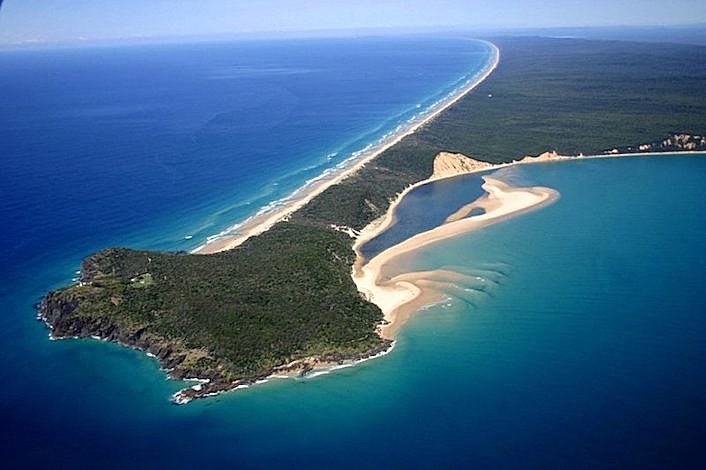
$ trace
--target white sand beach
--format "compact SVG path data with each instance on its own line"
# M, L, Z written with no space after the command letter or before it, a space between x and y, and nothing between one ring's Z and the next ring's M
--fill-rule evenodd
M469 93L493 73L499 63L500 57L499 49L491 43L486 43L492 49L492 57L490 63L476 79L461 87L432 108L421 118L409 124L377 146L350 163L347 167L325 175L304 186L287 198L285 203L273 210L252 217L239 226L232 235L227 235L195 248L191 253L202 254L215 253L237 247L250 237L261 234L305 205L328 188L340 182L354 174L374 158L438 116L442 112Z
M433 286L454 275L442 272L405 273L389 278L386 271L399 257L432 244L468 233L481 228L544 206L558 199L560 193L550 188L540 187L520 188L511 186L495 178L484 176L483 189L488 193L465 207L469 212L476 207L484 209L485 213L468 218L461 218L444 224L431 230L420 233L384 251L363 265L358 248L365 242L357 243L359 262L354 268L353 278L360 292L364 294L368 300L379 306L385 315L386 324L382 327L380 333L387 338L392 338L412 312L424 305L441 300L444 296ZM367 241L385 230L386 224L382 223L365 233ZM390 214L395 208L391 208L387 218L391 218Z

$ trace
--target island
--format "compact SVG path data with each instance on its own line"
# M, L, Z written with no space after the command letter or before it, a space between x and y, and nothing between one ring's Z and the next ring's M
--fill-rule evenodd
M95 338L116 342L153 354L171 378L200 380L198 384L178 392L173 399L178 403L247 386L273 376L300 375L314 368L357 362L386 353L393 345L398 319L390 317L404 304L414 309L413 295L388 305L369 288L376 280L359 276L367 262L358 251L364 241L384 229L395 204L413 186L430 179L522 162L593 156L706 150L706 47L533 37L488 39L501 50L498 68L477 86L431 119L339 180L267 225L266 230L241 238L227 250L210 253L157 252L122 248L107 248L84 259L77 284L48 293L38 306L38 317L50 327L52 338ZM517 190L487 178L487 191L519 197ZM556 196L549 192L529 189L523 194L538 203L548 203ZM463 213L449 223L464 222Z

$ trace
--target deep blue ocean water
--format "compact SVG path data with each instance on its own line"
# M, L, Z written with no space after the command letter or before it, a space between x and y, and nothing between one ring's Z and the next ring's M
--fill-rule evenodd
M105 468L281 467L526 467L615 465L641 467L694 462L703 455L706 376L701 364L706 351L706 300L700 274L706 261L704 157L642 158L529 166L502 173L510 181L556 187L563 195L553 206L435 246L409 259L410 270L449 266L485 279L491 287L459 286L450 302L425 309L404 328L394 351L383 358L310 380L277 381L183 406L171 405L169 396L183 385L166 379L155 361L136 351L93 340L48 341L46 329L34 319L33 305L46 290L69 283L82 256L110 244L186 250L281 196L372 142L448 92L489 58L485 47L465 40L385 39L328 42L309 41L2 52L0 82L4 91L0 115L1 192L0 275L0 420L2 467ZM478 187L460 179L446 181L443 196L452 206ZM413 230L434 224L439 215L410 208L399 222Z

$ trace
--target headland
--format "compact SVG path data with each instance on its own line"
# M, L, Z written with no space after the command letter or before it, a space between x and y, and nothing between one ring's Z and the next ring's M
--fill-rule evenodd
M434 301L434 283L452 281L458 272L392 273L395 261L430 243L485 226L555 201L557 195L548 188L513 188L489 177L484 184L489 194L440 227L418 235L387 251L367 269L354 250L394 221L394 204L418 182L463 172L503 167L526 155L541 155L526 162L559 160L582 155L612 156L645 152L697 151L706 149L706 105L701 87L693 86L694 76L706 81L706 49L696 47L540 38L498 38L493 41L504 56L496 71L390 142L329 181L304 190L285 208L244 225L234 238L198 251L205 254L170 253L112 248L95 253L83 261L79 283L47 294L39 308L39 317L51 327L53 337L95 337L115 341L153 354L173 379L200 378L202 383L179 393L175 399L179 403L256 383L293 366L295 373L310 371L317 364L345 365L389 351L396 329L415 306ZM636 77L656 77L649 101ZM637 57L606 75L605 70L626 57ZM482 206L486 213L468 217L473 208ZM359 293L359 286L376 304L369 302ZM553 93L543 93L551 79ZM589 79L594 86L589 89L581 85ZM705 60L683 61L695 55ZM356 283L350 274L358 270ZM662 63L658 71L651 64Z

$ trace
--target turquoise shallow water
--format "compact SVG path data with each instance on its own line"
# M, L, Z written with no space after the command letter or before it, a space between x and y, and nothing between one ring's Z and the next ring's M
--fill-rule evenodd
M706 432L704 428L706 376L702 366L706 347L706 298L700 277L706 257L704 227L706 157L636 158L526 166L500 171L502 177L520 184L541 184L559 189L562 198L549 207L431 247L409 259L410 270L452 265L493 282L484 294L469 292L421 312L404 327L394 352L380 359L310 380L277 381L177 408L165 400L176 384L164 381L153 362L138 353L95 342L60 342L45 355L48 362L70 353L80 366L69 379L82 386L62 398L60 411L42 389L26 391L37 398L36 414L22 421L26 433L36 424L39 432L31 436L40 457L61 458L66 465L97 458L119 465L147 463L159 467L187 467L200 464L236 467L427 467L433 465L478 468L572 466L659 467L700 463ZM108 353L115 369L101 368ZM71 420L72 408L80 411L79 422Z
M459 441L446 447L483 466L608 465L642 467L703 463L700 449L705 441L706 375L702 367L706 346L706 296L701 275L706 257L706 188L706 157L673 157L587 161L518 167L497 172L507 180L524 185L543 185L559 189L562 198L552 206L427 249L408 262L411 270L455 265L492 281L487 293L463 292L469 302L456 299L420 314L403 333L402 343L409 344L421 389L435 390L434 406L439 422L432 426Z
M325 40L249 41L182 44L0 50L0 86L4 92L0 114L0 221L0 307L0 449L4 458L0 466L92 467L99 461L108 466L193 467L200 461L243 463L250 453L266 452L268 441L250 442L237 453L235 440L269 423L262 409L253 408L250 421L241 413L218 432L224 410L201 416L200 406L179 410L168 402L171 394L182 385L167 381L153 360L133 351L93 341L48 342L46 328L34 320L34 305L48 290L70 283L82 258L94 251L114 245L185 251L280 199L408 123L419 119L430 108L487 66L491 53L487 44L462 38L398 37L363 37ZM200 428L206 432L198 437L190 429Z
M414 111L417 97L433 100L469 70L457 60L463 50L481 63L484 56L462 42L445 45L447 54L438 55L442 43L427 43L423 55L406 56L410 43L331 44L310 55L311 44L291 44L299 53L280 57L276 44L216 45L209 49L120 51L105 57L98 51L2 58L24 64L3 75L9 105L2 108L5 171L1 175L3 232L0 333L0 424L3 467L108 468L280 467L526 467L579 466L659 467L703 464L706 375L702 366L706 350L706 298L701 280L705 261L706 157L636 158L527 166L501 171L502 178L521 184L541 184L559 189L562 199L549 207L431 247L408 259L410 270L450 266L481 278L449 290L451 301L425 309L406 325L393 352L381 359L310 380L277 381L183 406L173 406L168 398L181 384L166 380L155 361L135 351L96 341L47 341L45 329L33 319L33 305L45 290L67 283L81 256L108 243L128 242L156 247L188 248L182 234L195 232L193 225L219 227L237 210L230 206L212 222L198 224L217 204L218 194L233 185L221 166L219 184L200 193L213 172L195 173L210 157L234 170L251 161L237 149L247 126L233 110L253 99L252 109L269 109L262 101L282 99L284 114L293 102L274 64L285 59L288 73L297 72L295 96L319 96L317 84L302 77L347 75L335 65L340 49L358 59L347 66L367 62L372 49L379 64L395 62L406 71L445 70L434 87L421 87L426 76L384 108L337 124L359 140L371 139L379 117ZM101 102L117 97L103 91L99 77L141 68L146 63L145 76L163 78L142 85L162 92L157 111ZM438 222L439 213L422 210L432 197L440 209L463 202L479 183L461 178L422 191L399 226L412 233ZM248 93L248 79L238 88L222 84L185 94L190 80L243 80L255 74L274 73L268 95ZM312 162L290 160L292 167L319 164L292 179L270 174L285 187L320 171L330 147L314 135ZM240 182L230 196L237 201L237 191L277 198L266 179ZM127 82L118 103L141 101L144 90ZM372 100L369 82L358 76L357 95ZM396 72L390 67L374 80L381 91ZM304 105L296 111L311 118L310 129L323 116ZM299 62L305 59L326 67L300 74ZM86 55L104 75L84 75ZM158 75L153 71L177 69L188 62L190 73ZM204 59L222 73L202 77ZM182 98L168 115L161 111L176 95ZM128 141L114 141L114 130L130 131ZM76 120L93 110L88 127ZM80 112L67 117L67 101ZM193 217L174 217L191 207ZM234 92L222 99L221 86ZM271 115L263 114L258 122L266 124ZM95 96L84 95L89 84Z

